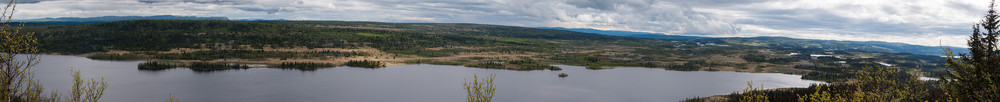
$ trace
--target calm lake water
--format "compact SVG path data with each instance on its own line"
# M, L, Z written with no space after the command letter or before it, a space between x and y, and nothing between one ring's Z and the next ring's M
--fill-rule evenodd
M697 71L691 72L646 68L621 68L601 70L589 70L579 66L570 66L560 65L562 71L519 71L473 68L458 66L432 65L398 65L377 69L346 67L338 67L309 71L260 68L207 72L197 72L184 68L158 71L137 70L137 65L142 61L102 61L73 56L41 55L42 62L33 68L36 76L47 89L54 89L61 93L66 93L71 86L70 69L79 69L85 78L103 78L110 82L102 101L113 102L158 102L166 100L171 93L178 99L185 102L370 102L460 102L465 100L465 93L462 84L465 80L471 80L473 74L485 75L495 73L496 92L494 101L501 102L649 102L676 101L697 96L708 96L726 94L741 90L746 87L746 81L753 80L755 84L762 84L766 88L805 87L812 83L823 83L817 81L803 80L796 75L768 73L713 72ZM560 73L567 73L570 77L562 78L556 77Z

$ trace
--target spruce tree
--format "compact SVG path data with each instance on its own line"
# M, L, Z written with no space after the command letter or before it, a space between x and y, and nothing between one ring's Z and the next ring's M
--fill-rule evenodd
M985 17L977 24L973 25L973 32L968 41L970 53L959 53L957 59L950 49L944 49L945 53L948 54L947 65L950 69L948 75L943 77L942 87L950 101L982 101L986 102L993 101L1000 101L1000 83L996 82L1000 80L1000 66L1000 50L998 50L997 38L1000 33L1000 18L995 9L995 1L991 1L989 8Z

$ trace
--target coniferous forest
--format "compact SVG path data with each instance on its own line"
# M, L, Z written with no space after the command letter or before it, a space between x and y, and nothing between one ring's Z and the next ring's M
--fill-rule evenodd
M216 84L262 85L221 90L240 92L298 90L329 90L377 87L371 92L379 95L425 93L397 91L397 88L414 89L439 89L421 85L448 86L437 84L451 81L433 81L444 77L424 78L428 76L449 76L458 74L436 71L450 67L466 67L481 68L454 70L460 72L491 72L482 79L475 73L463 83L467 102L491 102L495 92L526 92L536 94L570 96L580 93L609 97L608 100L633 101L646 99L605 93L601 88L617 91L636 87L659 86L675 88L683 83L699 83L715 77L707 76L703 79L689 76L722 74L747 77L728 78L735 80L765 78L761 81L747 81L745 89L724 95L690 97L684 102L766 102L809 101L830 102L863 101L867 102L930 101L985 102L1000 101L1000 46L1000 14L992 0L985 15L972 26L971 35L953 36L956 19L971 15L954 9L974 11L971 3L947 1L948 7L922 7L933 3L914 1L899 3L844 1L821 2L813 1L798 1L791 3L767 0L738 2L698 1L622 0L536 1L530 5L549 7L543 9L515 6L504 1L415 1L417 5L402 3L378 3L386 1L352 1L352 5L300 1L278 8L254 8L247 5L266 1L182 1L132 0L108 2L128 5L134 9L159 9L155 10L107 10L114 7L86 7L94 4L75 4L67 9L66 4L49 7L31 7L26 11L31 19L15 20L13 15L16 5L32 6L65 3L88 3L70 0L7 1L0 19L0 93L0 102L98 102L109 84L104 78L83 80L80 69L71 69L72 83L69 96L45 91L41 82L35 75L31 67L55 62L92 65L83 67L118 67L125 64L130 69L90 69L85 71L132 81L123 85L158 86L144 80L191 82L187 83L163 85L169 87L214 89ZM232 15L217 8L238 11L239 20L219 17L171 16L122 16L74 17L106 13L110 11L145 15L163 13L191 15ZM963 38L967 47L917 45L912 40ZM368 18L340 18L287 16L283 14L302 14L315 9L330 10L343 16L364 16ZM308 19L370 20L366 21L265 20L248 17L255 13L276 17L296 17ZM500 75L499 85L526 84L538 89L496 90L493 71L517 76ZM786 82L782 87L769 89L756 82L787 81L789 77L803 83L798 87ZM683 77L620 77L655 71L659 73L682 73ZM266 94L242 94L283 98L302 98L300 92L277 92ZM387 22L370 22L375 16L389 16ZM604 80L591 86L575 86L592 80ZM423 64L449 65L441 68L432 69ZM402 22L474 22L470 23L406 23ZM383 10L381 15L347 13L374 12ZM57 58L51 62L41 61L40 57ZM474 20L481 16L489 16L489 21ZM310 85L297 86L284 84L298 82ZM515 78L525 83L506 83ZM413 68L393 70L396 65ZM912 16L905 13L924 14L929 12L934 14ZM127 71L137 72L142 74L119 74ZM635 72L604 74L610 71ZM618 92L639 96L633 91ZM861 38L873 36L901 38ZM646 79L671 82L653 83ZM167 102L175 101L172 92ZM314 87L315 83L333 85ZM208 7L190 9L191 5ZM383 83L393 81L418 83ZM394 76L390 75L428 75L424 76ZM443 73L439 75L412 72ZM194 9L198 12L180 12ZM584 28L560 28L568 26ZM747 72L736 75L731 72ZM402 15L413 17L391 17Z
M844 76L851 76L863 66L878 66L882 63L909 69L918 69L925 76L935 76L945 73L944 60L937 56L903 53L888 53L870 49L865 46L839 46L828 48L800 45L800 40L768 37L756 38L674 39L653 39L611 36L558 30L491 25L469 24L395 23L331 21L233 21L211 20L132 20L126 21L58 26L25 27L24 31L37 32L39 40L39 50L45 53L81 55L100 60L162 60L185 61L226 62L268 64L273 66L304 61L342 65L355 60L377 60L386 64L422 63L519 70L559 70L548 64L560 64L586 66L591 69L601 69L617 67L643 67L687 71L716 71L771 72L805 75L804 79L831 81L844 81ZM316 67L282 67L312 69ZM362 64L357 66L370 67Z

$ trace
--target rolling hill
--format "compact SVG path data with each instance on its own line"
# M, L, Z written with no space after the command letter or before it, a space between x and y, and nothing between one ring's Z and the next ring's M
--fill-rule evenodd
M898 53L907 53L944 56L945 55L941 50L944 48L949 48L953 50L957 53L967 53L969 52L967 48L944 46L925 46L899 43L876 41L848 41L826 40L800 39L781 37L751 37L747 38L719 38L722 39L737 39L744 42L737 42L740 43L762 43L777 44L801 47L825 47L835 49L852 49L875 52ZM544 29L552 29L591 33L606 35L628 37L663 39L704 39L709 37L686 36L674 35L668 35L657 33L633 32L625 31L602 30L582 28L570 28L548 27L538 27Z
M220 62L233 63L254 63L284 66L292 62L297 66L328 65L343 65L348 62L403 64L422 63L518 70L560 70L548 64L584 65L589 69L604 69L624 66L658 68L670 70L709 71L772 72L804 75L809 79L834 81L841 80L865 66L892 66L902 68L920 68L924 74L933 75L944 72L942 58L936 56L902 53L878 52L842 42L780 38L775 37L739 38L658 39L614 36L561 30L478 24L399 23L331 21L236 21L214 20L132 20L111 22L71 25L28 27L22 30L38 33L39 48L43 53L76 55L103 60L137 60L185 63ZM308 67L294 67L306 69L316 69Z

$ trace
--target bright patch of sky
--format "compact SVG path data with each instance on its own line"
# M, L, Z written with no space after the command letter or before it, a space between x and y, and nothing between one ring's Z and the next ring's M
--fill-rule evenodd
M187 16L222 16L236 19L336 20L357 21L447 23L473 23L536 27L591 28L605 30L616 30L663 33L673 35L683 35L723 37L779 36L810 39L897 42L933 46L941 45L952 46L965 46L965 40L971 33L971 26L983 16L990 2L986 0L19 0L15 17L26 19L69 17L178 15Z

